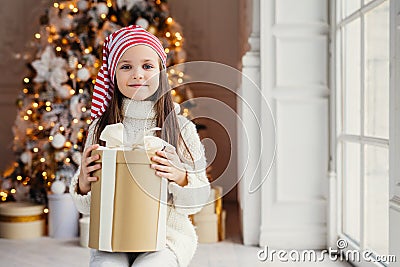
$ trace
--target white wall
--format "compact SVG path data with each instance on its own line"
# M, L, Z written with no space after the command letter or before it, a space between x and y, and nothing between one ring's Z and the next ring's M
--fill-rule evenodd
M329 78L329 31L328 0L310 0L304 1L277 0L273 1L261 1L261 26L260 30L261 46L261 83L263 92L269 99L276 122L277 159L271 175L264 184L262 190L262 209L260 245L268 245L272 247L301 249L326 247L326 216L329 151ZM269 142L268 136L263 140Z
M263 1L259 0L260 70L261 91L269 103L276 122L276 137L273 129L269 110L261 98L253 107L257 117L262 119L262 130L259 138L253 138L251 147L261 147L261 167L256 173L255 180L261 182L268 171L276 144L276 159L271 172L261 189L261 223L260 228L244 224L244 230L252 240L255 234L259 233L259 245L287 249L326 248L327 199L329 150L329 82L328 77L329 67L329 37L328 0L307 0L302 1L284 0ZM242 222L246 219L245 215L255 217L260 211L251 207L257 205L244 205ZM241 204L246 201L241 195L251 197L246 184L240 190ZM249 124L248 131L251 135L259 129ZM246 159L240 154L238 160L240 167ZM253 26L253 32L257 37L257 29Z

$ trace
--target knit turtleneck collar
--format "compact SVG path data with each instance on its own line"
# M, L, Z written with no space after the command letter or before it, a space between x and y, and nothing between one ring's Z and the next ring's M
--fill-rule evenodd
M122 104L122 108L123 116L128 118L143 119L153 119L156 115L154 103L153 101L139 101L128 98L124 98Z

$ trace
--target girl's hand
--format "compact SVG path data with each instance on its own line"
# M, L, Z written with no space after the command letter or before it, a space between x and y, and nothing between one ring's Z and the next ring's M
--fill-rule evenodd
M92 165L93 162L99 159L100 159L100 155L98 155L90 156L91 152L99 147L99 146L100 145L96 144L91 146L84 150L82 157L80 173L78 178L79 184L78 183L79 189L79 193L83 195L87 194L91 189L91 182L94 182L98 180L98 177L92 177L91 174L94 171L101 169L101 164Z
M167 179L176 183L181 186L184 186L188 184L187 177L187 173L178 155L177 155L175 147L171 146L167 146L164 150L156 151L156 156L152 156L151 160L158 164L151 164L151 168L156 169L156 175Z

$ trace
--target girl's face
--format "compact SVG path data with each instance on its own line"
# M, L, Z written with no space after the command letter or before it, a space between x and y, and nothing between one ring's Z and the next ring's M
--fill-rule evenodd
M160 69L159 58L156 52L151 48L145 45L136 45L126 50L118 63L116 71L116 78L118 87L122 94L127 97L136 100L143 100L155 93L159 85L159 75Z

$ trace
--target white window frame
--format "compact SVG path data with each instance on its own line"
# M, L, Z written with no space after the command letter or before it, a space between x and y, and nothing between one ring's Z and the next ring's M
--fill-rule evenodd
M389 171L390 183L389 220L389 254L397 256L397 262L400 262L400 231L399 227L400 223L400 145L400 65L400 1L396 0L391 2L390 11L391 20L390 31L390 73L390 111L389 116L390 128Z
M399 149L395 151L394 145L399 148L400 144L392 142L394 138L399 139L400 135L399 111L400 93L395 91L395 83L392 76L396 76L399 81L399 75L391 75L390 82L389 139L370 137L364 136L364 101L361 101L360 118L360 136L341 133L341 126L342 122L339 110L342 107L341 98L344 71L341 67L344 57L341 51L343 38L338 27L355 19L360 18L361 30L361 42L364 42L364 16L360 15L366 13L386 1L390 1L390 24L392 29L393 20L392 7L397 0L373 0L364 6L364 0L361 0L361 9L351 14L339 24L338 23L341 19L341 2L347 0L332 0L330 12L331 16L331 86L332 90L331 101L331 169L336 173L336 189L330 192L335 192L335 197L330 199L337 202L330 207L336 207L336 214L331 212L329 220L334 230L336 227L336 238L345 239L348 243L348 249L363 251L365 241L363 227L364 195L364 179L360 179L361 193L360 206L361 204L360 240L361 244L357 244L343 234L342 223L343 219L342 210L342 184L341 180L342 172L340 160L341 160L339 147L343 141L361 144L360 157L360 177L364 177L364 167L363 163L364 147L365 144L384 147L388 149L389 157L389 164L394 163L394 159L400 160ZM361 71L360 75L361 99L364 99L365 86L363 76L364 78L364 46L362 43L361 48ZM386 266L381 264L366 262L352 262L357 266ZM397 171L390 170L390 184L393 185L393 175L398 178L400 173L400 166ZM392 62L394 47L393 49L392 30L390 36L391 47L390 52L390 58ZM396 64L396 68L397 72L393 71L394 65L391 61L391 72L394 73L400 72L400 63ZM332 247L334 240L329 240ZM396 125L394 125L394 121L397 117ZM397 106L397 113L395 117L396 110L395 106ZM396 165L400 165L398 160Z

